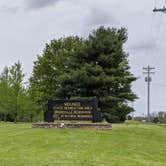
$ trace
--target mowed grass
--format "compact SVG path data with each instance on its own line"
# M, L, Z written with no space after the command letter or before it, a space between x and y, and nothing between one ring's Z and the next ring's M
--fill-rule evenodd
M71 130L39 129L32 129L30 124L10 124L0 123L0 166L166 166L166 126L161 126L157 125L136 123L119 124L113 125L113 130L111 131L76 130L78 129Z

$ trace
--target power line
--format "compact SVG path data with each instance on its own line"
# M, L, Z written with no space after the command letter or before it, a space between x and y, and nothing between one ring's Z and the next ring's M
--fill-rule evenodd
M165 6L162 8L156 8L156 6L153 10L153 12L161 12L166 13L166 9Z
M165 8L166 4L166 0L164 0L163 4L164 2L164 4L162 8L158 8L156 7L157 5L157 0L155 0L155 6L153 10L153 12L159 12L166 13L166 6Z
M134 112L132 112L132 120L134 120ZM132 107L134 110L134 101L132 101Z
M162 26L161 28L161 24L163 23L163 18L165 18L161 16L159 19L160 22L156 25L158 25L158 32L154 33L158 36L158 40L156 36L156 40L154 40L156 43L156 51L155 52L157 53L154 53L155 59L154 58L155 65L156 67L158 63L157 62L159 61L158 54L159 56L159 52L160 48L159 50L159 45L161 41L159 41L159 37L161 30ZM166 13L166 6L165 8L166 4L166 0L165 0L160 3L159 3L159 7L160 6L162 2L163 4L163 8L159 8L155 7L158 5L157 1L158 2L160 1L156 0L155 1L154 7L155 6L153 11L154 15L156 12L165 13Z

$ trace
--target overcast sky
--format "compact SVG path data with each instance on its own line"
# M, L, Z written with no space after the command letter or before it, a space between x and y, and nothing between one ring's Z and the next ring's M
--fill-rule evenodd
M166 63L166 34L165 30L166 26L166 14L162 13L153 13L152 11L155 5L162 8L165 3L166 5L166 0L88 0L13 0L0 0L0 72L6 65L10 66L19 60L23 63L24 70L27 74L27 78L31 74L33 66L33 62L36 58L36 54L41 54L45 44L47 42L54 38L71 35L79 35L84 37L95 28L96 28L102 25L113 27L124 27L128 29L129 37L128 41L125 46L125 50L131 55L129 57L131 70L136 76L141 78L133 84L133 89L137 94L141 98L134 103L137 115L141 115L146 113L146 104L147 88L142 71L142 67L147 66L149 63L152 67L156 67L151 88L151 111L166 111L166 79L165 75Z

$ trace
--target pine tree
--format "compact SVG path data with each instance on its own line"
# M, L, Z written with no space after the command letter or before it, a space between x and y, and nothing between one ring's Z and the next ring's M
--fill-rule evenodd
M36 101L44 106L45 106L49 98L58 99L74 99L99 100L99 108L103 113L103 118L110 122L117 122L124 121L127 114L134 110L128 106L128 102L137 99L136 95L132 92L131 87L132 82L136 80L136 79L130 71L128 60L128 54L124 52L123 46L127 39L127 34L126 29L114 29L101 27L92 32L87 39L76 37L61 38L60 40L54 40L49 44L47 44L42 56L38 57L38 59L35 63L33 74L30 80L32 93Z
M131 91L131 83L137 79L130 73L130 69L127 58L128 58L128 54L124 53L123 46L127 39L127 34L125 29L113 29L101 27L94 31L90 34L88 38L85 42L85 46L75 52L72 60L73 64L69 73L65 73L65 74L61 76L60 82L61 88L58 90L62 92L67 91L66 94L70 95L71 98L85 98L94 99L96 98L99 102L99 107L107 121L112 122L117 122L124 121L127 114L134 110L128 106L128 102L133 100L137 98L135 94Z

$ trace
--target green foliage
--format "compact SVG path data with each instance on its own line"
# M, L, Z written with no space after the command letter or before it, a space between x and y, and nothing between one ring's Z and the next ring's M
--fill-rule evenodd
M12 115L14 118L15 123L17 120L18 115L19 115L21 110L20 107L20 103L19 103L22 96L23 90L23 82L24 76L21 66L20 62L16 63L11 67L10 72L9 78L10 86L12 94L12 98L13 100L11 108L12 114Z
M152 123L159 123L159 118L158 117L154 117L152 121L154 122Z
M128 115L127 118L127 120L132 120L132 116L130 115Z
M44 111L46 108L46 104L48 100L48 99L52 98L56 99L57 97L58 89L60 88L59 79L67 78L66 77L66 76L69 71L69 65L70 67L72 61L70 60L73 55L77 49L79 49L84 44L82 40L83 39L81 39L77 37L70 37L66 38L62 38L58 40L52 40L50 44L49 45L47 44L42 56L38 56L38 60L34 63L34 67L32 76L30 79L30 90L33 97L36 102L40 105L42 105ZM64 93L69 91L66 86L66 89L63 89L63 93L61 90L60 94L64 96L68 96Z
M16 63L10 68L6 67L5 67L0 77L0 111L1 119L5 121L7 120L16 122L17 121L32 121L33 115L34 117L37 113L38 107L32 100L30 96L30 94L24 85L24 76L21 64L20 62Z
M104 117L107 122L112 123L119 123L120 121L119 117L116 115L108 113L104 113Z
M12 94L13 96L12 90L10 86L10 76L9 74L10 72L8 67L5 67L4 70L0 76L0 111L1 117L3 114L3 120L6 121L7 119L7 115L9 114L9 110L12 106Z
M49 98L57 99L86 98L93 98L98 99L100 111L102 111L105 119L111 122L117 121L118 122L125 121L126 115L134 110L128 106L128 102L137 99L136 95L132 92L131 87L132 82L136 80L136 79L130 71L130 68L128 62L128 55L123 51L123 46L127 39L127 34L126 29L113 29L101 27L92 32L87 39L83 39L76 37L69 37L51 41L51 43L46 45L43 55L39 57L35 64L32 76L30 80L31 84L30 87L35 100L41 105L43 105L43 110ZM117 120L110 120L115 119Z
M151 116L151 121L155 123L157 123L166 124L166 112L160 112L156 113L152 113Z

